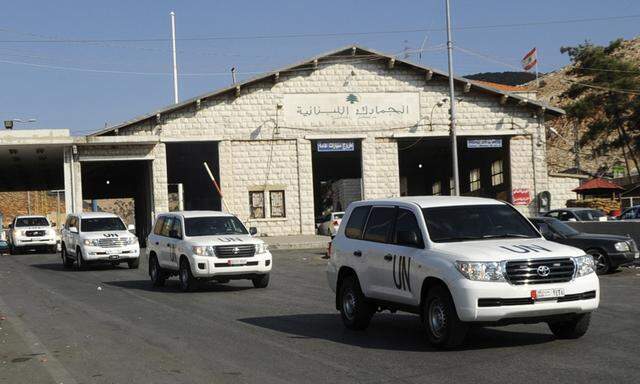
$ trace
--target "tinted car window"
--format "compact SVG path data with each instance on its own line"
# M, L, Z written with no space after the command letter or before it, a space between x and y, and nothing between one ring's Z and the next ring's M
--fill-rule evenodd
M47 219L43 217L30 217L28 218L20 218L16 219L15 227L19 227L40 226L49 226L49 223Z
M423 247L423 241L421 231L416 218L414 214L410 211L405 209L399 209L396 220L395 229L395 242L399 245L406 245L414 247ZM401 232L412 232L416 234L418 238L418 244L405 244L402 240L398 235Z
M90 232L113 231L122 231L127 229L121 219L116 217L103 217L101 218L83 218L81 221L81 232Z
M345 233L346 237L354 239L362 239L364 228L371 206L361 206L354 209L350 216L346 227L345 228Z
M173 232L174 230L176 235L175 238L181 238L182 236L181 222L179 218L175 217L177 218L174 218L171 230Z
M598 221L599 218L605 216L602 212L595 210L584 210L580 211L576 211L575 213L581 220L586 221Z
M233 216L213 216L211 217L199 217L185 218L185 230L186 236L200 236L223 235L230 235L234 234L239 235L244 235L248 234L247 230L240 220Z
M165 237L169 237L169 233L173 223L173 217L167 215L164 219L162 228L160 232L160 235Z
M153 231L154 234L159 235L161 234L161 230L163 226L164 220L164 216L160 216L156 221Z
M559 214L559 212L557 211L553 211L549 212L546 216L556 218L558 218Z
M385 242L389 241L392 233L394 221L395 220L396 208L390 207L374 207L368 219L364 236L364 240L376 242Z

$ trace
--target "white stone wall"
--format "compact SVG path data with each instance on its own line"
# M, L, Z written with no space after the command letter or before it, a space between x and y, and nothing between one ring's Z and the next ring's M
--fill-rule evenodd
M397 136L447 136L449 128L448 101L438 107L438 102L449 100L447 80L435 77L427 82L424 73L401 65L388 69L386 60L363 59L359 61L349 58L342 62L320 63L316 70L283 72L277 81L273 77L241 89L239 96L232 91L202 100L199 107L194 104L119 130L119 135L158 135L163 140L219 140L220 174L225 203L245 221L249 215L249 190L257 188L285 188L287 217L283 219L252 220L251 225L257 226L261 232L272 235L281 234L313 233L313 189L310 138L354 137L362 140L363 198L379 198L399 195L399 183ZM512 184L514 188L529 188L532 196L548 187L543 128L538 120L539 111L510 102L505 105L500 104L500 96L482 91L475 87L465 94L460 86L457 90L458 131L460 135L475 135L487 132L512 136L510 151ZM309 125L285 126L278 108L285 94L329 93L364 93L419 92L420 120L411 126L399 126L389 123L358 122L357 126L339 123L328 126ZM154 183L159 186L167 181L159 175L164 171L160 165L154 169ZM154 192L157 207L166 199L162 193ZM536 209L534 200L530 206L520 208L528 214Z
M563 208L567 206L566 204L567 200L577 199L577 193L571 191L580 185L581 177L557 174L549 174L549 187L548 189L551 194L551 209Z
M362 199L362 191L361 189L362 179L359 178L355 179L341 179L333 183L332 182L333 200L333 211L345 211L349 204Z

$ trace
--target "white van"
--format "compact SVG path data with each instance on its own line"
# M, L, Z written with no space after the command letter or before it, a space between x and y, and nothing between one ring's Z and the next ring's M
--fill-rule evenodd
M336 292L335 303L347 328L365 329L374 313L381 310L401 310L419 314L425 326L428 339L434 346L453 347L462 343L470 325L503 325L517 323L547 322L552 332L559 338L578 338L587 331L591 314L599 305L599 281L594 271L594 260L579 249L547 241L527 219L510 205L491 199L467 197L411 197L357 202L350 205L336 236L333 240L327 274L330 287Z

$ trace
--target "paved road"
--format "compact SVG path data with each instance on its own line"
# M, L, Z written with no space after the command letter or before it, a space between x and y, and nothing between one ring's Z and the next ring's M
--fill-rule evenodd
M56 255L0 256L0 338L0 383L351 383L480 383L529 382L561 383L575 382L638 383L640 378L640 270L627 270L602 278L602 306L594 316L589 333L581 339L572 341L555 341L544 325L524 325L474 330L464 350L445 352L433 350L424 342L417 316L398 314L379 314L365 333L345 331L332 305L332 295L325 282L324 263L319 252L299 251L277 251L271 287L263 290L250 289L250 283L236 282L225 285L210 285L199 292L180 293L175 278L163 289L152 289L146 275L146 263L138 270L105 267L86 271L64 270Z

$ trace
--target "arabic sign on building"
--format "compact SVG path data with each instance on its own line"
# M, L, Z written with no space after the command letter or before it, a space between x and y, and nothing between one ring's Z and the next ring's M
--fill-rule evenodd
M283 99L283 122L285 126L336 126L393 124L399 126L411 126L417 123L420 115L419 106L419 94L411 92L389 92L385 93L329 93L307 94L284 94Z
M355 149L355 145L354 141L317 141L317 152L353 152Z
M531 202L531 198L529 189L521 188L514 188L512 191L512 204L514 205L523 206L529 205Z
M467 148L471 149L488 148L502 148L502 139L467 139Z

